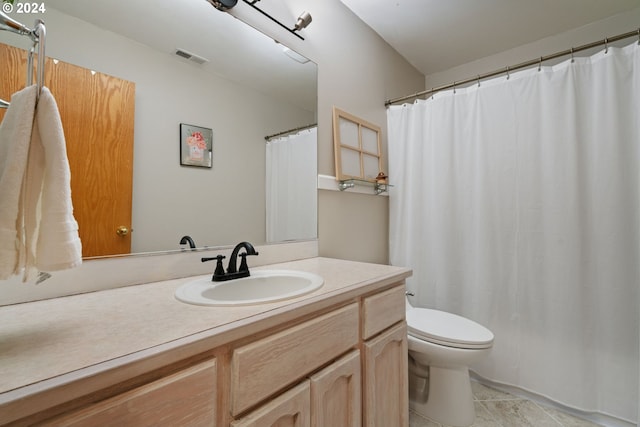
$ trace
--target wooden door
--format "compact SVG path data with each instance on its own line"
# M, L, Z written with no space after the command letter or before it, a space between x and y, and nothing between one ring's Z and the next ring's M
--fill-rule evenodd
M361 398L361 380L360 357L359 351L354 351L311 377L311 427L337 426L346 427L360 427L362 415Z
M408 426L408 357L406 324L404 322L387 330L364 344L364 421L363 425L369 427Z
M74 215L79 224L79 232L83 248L83 257L89 257L130 253L131 244L131 226L135 85L131 82L60 61L47 58L45 70L45 84L51 91L57 102L64 130L71 173L71 186ZM0 60L3 76L0 83L0 98L9 101L12 94L26 86L26 51L0 43ZM129 232L123 236L117 232L120 227L126 228ZM0 108L0 121L4 116L4 110Z

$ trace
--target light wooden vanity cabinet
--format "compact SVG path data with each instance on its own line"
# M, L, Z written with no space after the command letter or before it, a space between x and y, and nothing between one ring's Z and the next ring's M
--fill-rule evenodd
M232 379L231 396L231 413L235 416L255 405L274 393L287 387L358 345L359 339L357 326L359 315L358 304L353 303L249 344L234 350L231 363Z
M311 390L311 427L335 426L354 427L362 425L362 405L360 352L356 350L323 370L310 378Z
M355 350L317 373L304 380L296 386L231 424L234 427L322 427L326 426L361 427L361 378L360 355L359 350Z
M310 397L310 389L308 381L307 381L277 397L249 415L231 423L231 427L264 427L268 426L287 427L309 427L311 418Z
M359 307L357 303L353 303L234 350L231 363L232 379L231 396L231 409L234 417L282 389L297 383L295 387L234 422L233 426L319 426L339 425L344 427L361 425L361 386L359 342ZM342 356L351 350L347 356Z
M65 389L51 389L50 397L56 397L59 403L46 407L47 396L36 397L31 401L43 408L20 416L14 412L12 420L18 425L81 426L136 426L295 427L357 427L361 426L408 427L407 339L406 335L404 282L399 282L378 292L375 284L362 293L356 288L343 297L327 303L323 301L313 308L302 305L299 311L284 312L282 320L273 322L273 329L261 330L256 322L238 333L232 341L218 341L210 347L199 345L197 353L187 354L183 345L175 347L175 353L163 353L161 358L173 360L146 371L141 364L130 370L139 376L125 376L116 371L103 375L99 381L105 386L79 394L95 381L89 376L74 381L73 388L79 392L67 401L60 399ZM120 379L109 386L110 375ZM124 364L122 370L131 369ZM149 382L144 378L157 378Z
M401 323L365 343L364 348L364 396L363 400L364 412L364 427L408 426L408 372L407 333L406 324Z
M364 298L362 304L362 337L366 340L399 322L404 321L406 310L405 289L404 285L400 285Z
M45 426L85 426L89 427L102 426L214 426L216 422L216 405L217 383L216 360L212 359L195 365L161 379L73 412L39 424Z
M408 426L408 364L407 331L405 319L405 286L398 286L363 299L363 315L362 324L364 341L363 352L363 373L364 379L363 402L363 425L369 427Z
M233 364L233 413L237 414L284 384L289 384L302 373L311 371L333 357L344 353L345 349L360 347L305 379L293 388L231 424L235 427L271 427L378 426L408 426L408 397L407 348L404 285L362 298L360 314L355 303L234 351Z

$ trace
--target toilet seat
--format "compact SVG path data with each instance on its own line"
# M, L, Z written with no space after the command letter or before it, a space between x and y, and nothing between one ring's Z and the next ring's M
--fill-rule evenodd
M409 335L435 344L462 349L482 349L491 347L493 343L494 337L493 333L483 326L469 319L450 313L437 310L422 308L412 308L406 312L406 318Z

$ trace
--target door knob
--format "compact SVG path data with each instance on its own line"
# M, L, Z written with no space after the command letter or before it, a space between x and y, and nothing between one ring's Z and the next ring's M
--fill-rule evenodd
M116 230L116 234L122 237L126 236L128 235L130 230L125 226L119 226Z

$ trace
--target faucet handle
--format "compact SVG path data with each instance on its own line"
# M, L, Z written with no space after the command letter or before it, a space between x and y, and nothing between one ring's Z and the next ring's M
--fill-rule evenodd
M212 260L217 260L216 268L212 277L212 282L215 278L220 277L225 275L224 266L223 268L222 260L226 258L226 257L222 255L218 255L215 257L205 257L201 258L201 262L206 262Z
M258 251L253 253L247 253L245 252L238 255L241 257L241 263L238 271L241 272L248 272L249 270L246 260L247 255L259 255Z

